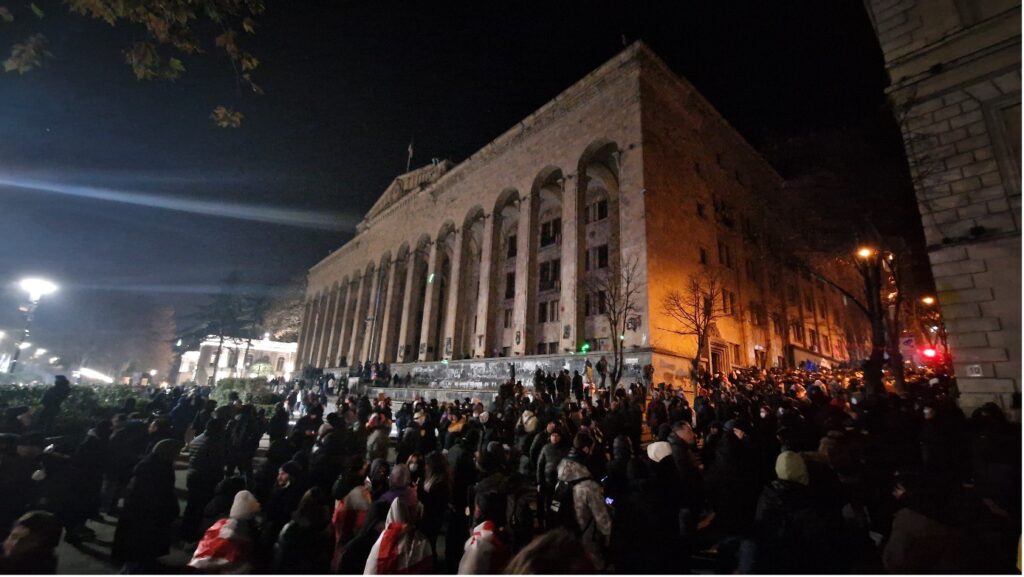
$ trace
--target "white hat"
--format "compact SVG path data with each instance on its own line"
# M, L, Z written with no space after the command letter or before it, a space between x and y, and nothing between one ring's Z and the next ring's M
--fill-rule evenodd
M230 518L245 520L253 517L260 512L261 507L259 502L252 493L246 490L241 490L235 496L229 514Z
M669 443L664 441L652 442L647 447L647 454L650 459L656 463L669 456L672 454L672 449Z

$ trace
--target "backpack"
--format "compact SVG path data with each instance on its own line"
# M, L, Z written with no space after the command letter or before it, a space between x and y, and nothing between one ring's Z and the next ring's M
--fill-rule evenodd
M554 489L550 506L549 528L563 527L576 535L582 535L583 529L579 525L575 515L574 498L574 487L584 481L593 480L588 476L571 481L559 480Z

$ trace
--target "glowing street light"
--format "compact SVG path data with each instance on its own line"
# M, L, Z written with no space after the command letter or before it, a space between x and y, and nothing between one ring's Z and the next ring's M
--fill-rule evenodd
M31 347L33 343L27 342L22 342L17 345L18 350L25 350Z
M151 377L156 375L158 371L155 369L150 369L149 372L149 374Z
M931 296L926 296L921 299L922 303L926 305L933 305L935 302L935 298Z
M869 258L875 254L875 250L871 248L867 247L861 247L856 251L856 255L861 258Z
M8 370L8 374L14 374L21 351L28 347L22 347L30 333L30 330L35 311L42 297L56 292L58 288L56 284L48 280L36 277L30 277L19 280L19 287L27 293L29 297L29 303L27 307L19 308L25 313L25 325L18 344Z
M37 278L24 278L19 283L20 288L29 294L29 300L33 302L38 302L44 296L51 294L57 290L57 285L52 282L45 279Z

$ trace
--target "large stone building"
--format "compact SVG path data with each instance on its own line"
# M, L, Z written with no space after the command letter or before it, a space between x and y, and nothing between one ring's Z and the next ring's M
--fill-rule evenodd
M458 165L440 161L397 177L358 227L356 237L309 270L305 313L299 348L299 365L330 369L369 360L389 363L396 374L414 373L420 383L473 389L508 378L511 361L518 377L529 383L534 368L582 367L585 358L608 357L615 337L623 342L628 379L638 375L643 365L653 363L656 381L679 382L689 377L690 358L698 354L717 371L736 367L840 363L860 354L856 310L834 289L780 266L781 251L771 243L772 224L764 207L781 182L779 176L688 82L676 75L642 43L631 46ZM664 297L704 269L717 271L726 289L716 306L727 314L716 323L708 349L697 352L695 338L674 333L681 328L661 311ZM605 298L583 288L598 278L617 278L634 263L641 288L624 334L610 334Z
M883 51L891 83L888 91L897 112L914 181L933 272L965 410L992 400L1019 416L1021 364L1021 169L1021 0L865 0Z

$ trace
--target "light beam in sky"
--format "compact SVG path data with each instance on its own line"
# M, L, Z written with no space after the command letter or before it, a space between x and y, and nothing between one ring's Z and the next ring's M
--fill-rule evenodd
M205 216L236 219L306 228L352 232L359 219L348 215L318 211L285 208L263 205L255 205L181 197L90 186L67 184L32 178L20 178L0 173L0 188L8 187L110 202L114 202L165 210L191 213Z

